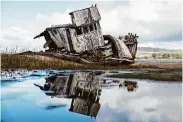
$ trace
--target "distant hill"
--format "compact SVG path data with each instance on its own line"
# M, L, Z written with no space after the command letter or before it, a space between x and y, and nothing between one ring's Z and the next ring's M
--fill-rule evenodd
M137 50L139 52L178 52L182 50L180 49L175 50L171 49L157 48L149 47L138 47Z

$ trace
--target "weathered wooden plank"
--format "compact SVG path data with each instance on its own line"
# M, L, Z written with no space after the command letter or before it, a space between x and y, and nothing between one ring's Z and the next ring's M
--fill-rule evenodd
M84 9L86 10L77 11L73 13L73 18L74 16L73 23L74 21L73 25L74 24L77 26L86 25L84 24L88 24L92 21L91 20L89 17L89 13L88 9Z
M64 47L65 39L63 34L64 28L62 28L59 30L60 32L57 31L57 29L53 30L49 30L48 32L51 38L59 48ZM60 34L61 34L61 35L60 36Z
M121 59L124 58L132 59L131 53L130 52L128 48L124 42L118 39L114 38L116 44L117 46L119 59L120 57Z
M100 21L101 19L100 13L99 12L97 8L98 7L92 7L90 8L91 14L93 21Z
M72 15L71 17L73 24L75 24L76 26L80 26L89 24L93 22L100 21L101 18L98 10L97 7L90 7L92 8L88 8L72 12L71 11Z

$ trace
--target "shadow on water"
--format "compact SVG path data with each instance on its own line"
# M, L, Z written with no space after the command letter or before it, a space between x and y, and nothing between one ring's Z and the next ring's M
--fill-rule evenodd
M51 105L49 106L48 106L44 109L51 110L57 108L64 107L67 105Z
M138 82L126 80L124 82L119 84L119 88L124 87L126 87L129 92L132 91L136 90L138 86L137 83Z

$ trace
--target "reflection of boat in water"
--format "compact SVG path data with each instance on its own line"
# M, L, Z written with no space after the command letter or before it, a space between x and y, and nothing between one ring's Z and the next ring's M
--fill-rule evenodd
M103 79L102 85L101 83L102 88L106 88L104 89L109 88L117 87L119 84L118 83L120 82L116 82L116 80L107 79Z
M86 115L93 117L96 117L98 112L100 108L100 104L99 101L101 93L101 91L100 87L94 88L95 87L94 84L92 85L88 85L85 90L85 87L84 89L81 87L76 87L76 93L75 97L72 97L72 100L71 105L69 110L73 112L74 112Z
M52 96L55 97L61 97L66 96L64 97L70 98L74 96L76 96L77 92L83 93L84 91L91 92L98 92L98 89L102 89L99 87L101 87L100 82L98 78L94 77L94 75L96 75L91 72L78 72L76 73L65 75L56 75L46 78L45 77L46 81L44 85L45 86L41 86L37 84L34 84L34 85L39 87L41 90L46 91L46 95ZM49 91L51 92L48 92Z
M98 97L96 101L91 100L88 96L87 100L86 98L78 97L76 98L72 98L72 101L69 111L78 113L90 116L96 118L97 115L101 105L100 106L99 99Z
M91 72L76 72L78 73L69 74L65 76L63 76L57 75L46 78L46 81L43 87L37 84L33 84L38 87L42 90L45 91L45 94L52 97L52 98L55 97L63 98L63 97L72 99L71 105L69 111L86 115L90 116L95 118L100 108L100 103L99 103L101 92L101 87L99 79L95 77L94 78L95 74Z
M123 87L127 88L128 91L134 91L137 87L137 83L133 81L125 81L121 84L119 80L105 79L101 79L97 77L95 72L76 72L71 74L63 73L57 74L53 76L46 78L45 77L46 81L43 87L37 84L33 84L38 87L45 92L45 94L52 97L72 99L69 111L89 116L96 118L97 115L101 106L99 102L100 101L100 97L102 90L102 88L109 88L118 87Z
M137 82L133 81L131 81L125 80L124 82L119 84L119 88L122 87L126 87L128 91L132 91L137 90L135 89L139 86L137 86Z

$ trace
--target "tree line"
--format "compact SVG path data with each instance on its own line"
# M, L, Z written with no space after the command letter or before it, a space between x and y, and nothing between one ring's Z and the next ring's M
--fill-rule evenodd
M150 56L137 57L140 59L182 59L182 54L180 53L152 53L152 55Z

